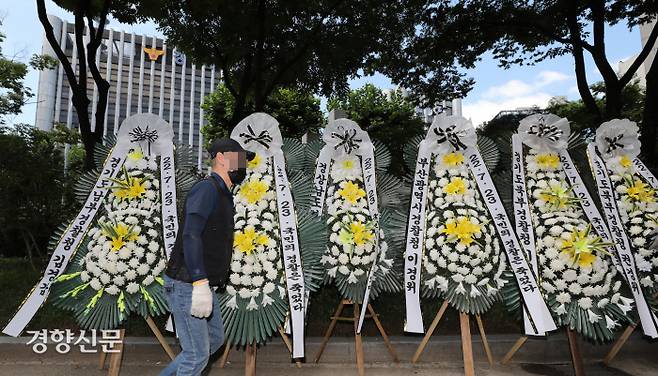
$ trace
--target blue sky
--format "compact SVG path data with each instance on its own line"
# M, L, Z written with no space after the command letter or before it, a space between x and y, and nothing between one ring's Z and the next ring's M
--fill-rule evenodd
M507 70L500 69L490 55L486 55L473 70L469 71L469 75L475 79L476 84L474 88L463 101L463 115L473 120L476 125L491 118L500 111L535 105L542 107L554 96L566 96L571 99L578 99L573 68L573 62L570 56L559 57L533 66L516 66ZM11 1L7 0L0 0L0 14L3 20L2 31L7 37L2 47L5 55L27 62L32 54L40 52L42 43L42 29L37 17L35 2L30 0ZM606 29L606 40L608 59L614 64L637 53L641 47L639 30L635 28L630 30L624 25L617 25ZM369 82L383 89L395 87L389 79L381 75L351 79L350 86L355 89ZM110 24L111 28L150 35L161 35L152 24L124 25L112 20ZM34 123L36 105L32 103L24 106L22 114L7 119L9 123ZM52 2L47 2L48 12L71 21L72 15L55 6ZM588 82L593 83L602 78L590 59L587 64ZM38 72L30 71L25 83L36 93L38 80Z

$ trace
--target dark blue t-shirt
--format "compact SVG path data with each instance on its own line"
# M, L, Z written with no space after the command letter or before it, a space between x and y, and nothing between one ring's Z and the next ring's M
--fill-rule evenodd
M203 260L203 244L201 238L203 232L208 218L212 212L218 209L217 206L219 201L217 187L210 181L204 179L193 186L188 193L186 203L186 210L185 225L183 231L183 251L186 266L193 281L195 281L207 278L206 272ZM218 182L223 194L233 196L222 178L217 174L213 172L210 177ZM233 207L222 210L228 215L233 215Z

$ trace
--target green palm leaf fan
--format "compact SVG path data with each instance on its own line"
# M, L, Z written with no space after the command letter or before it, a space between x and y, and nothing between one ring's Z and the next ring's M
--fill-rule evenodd
M127 119L122 124L118 141L115 136L110 136L97 146L94 156L98 165L108 169L109 154L117 158L116 150L126 150L118 156L126 158L117 167L118 171L115 177L107 180L108 194L100 205L91 225L63 274L58 277L52 288L50 300L55 306L71 311L79 324L84 328L111 329L121 326L132 314L144 317L161 315L168 311L163 289L161 276L166 264L165 242L163 237L161 196L162 158L173 157L176 197L181 198L198 178L194 175L195 163L183 153L186 147L178 147L174 152L171 140L173 133L170 126L156 116L140 114ZM82 174L74 189L76 196L82 203L93 193L100 176L99 169ZM55 233L50 244L56 245L62 233Z

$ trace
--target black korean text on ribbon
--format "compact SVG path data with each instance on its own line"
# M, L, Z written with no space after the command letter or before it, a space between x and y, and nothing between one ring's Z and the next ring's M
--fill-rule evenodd
M258 134L255 133L250 123L247 126L248 133L243 132L239 134L239 138L240 137L244 139L245 145L253 141L260 144L269 150L269 143L273 141L273 138L269 134L268 130L263 130Z
M542 138L545 138L553 142L558 141L563 134L563 131L552 125L546 125L544 117L538 117L538 124L533 124L528 131L528 134L535 135Z
M344 133L342 134L335 132L332 133L332 137L336 138L340 140L338 144L333 148L336 150L343 147L347 154L351 154L355 150L359 148L359 144L363 139L356 139L355 137L357 133L357 129L352 129L350 130L344 130Z
M441 144L447 141L452 145L455 150L464 150L468 147L461 141L460 137L465 135L463 131L459 132L455 132L456 125L451 125L444 130L436 127L433 131L438 136L437 143Z
M155 142L158 138L158 134L157 130L149 130L148 124L143 130L140 125L136 127L128 133L131 137L131 142L135 142L140 143L146 141L147 143L147 152L150 156L151 152L151 144Z

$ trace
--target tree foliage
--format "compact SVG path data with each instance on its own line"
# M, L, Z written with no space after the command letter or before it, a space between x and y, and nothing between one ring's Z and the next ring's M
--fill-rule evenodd
M29 64L4 56L1 45L5 39L5 35L0 32L0 125L6 124L5 116L19 114L23 105L34 96L30 88L24 85L24 80L30 66L31 68L41 70L54 68L55 61L52 57L45 55L33 55L30 60ZM0 20L0 26L3 24Z
M231 122L236 123L252 110L248 104L253 102L253 110L262 111L270 95L280 88L295 88L305 92L327 94L347 91L348 78L357 75L366 62L387 44L412 30L415 13L421 0L354 0L286 1L164 0L155 7L140 6L135 14L127 13L125 19L150 19L157 23L169 42L198 64L214 64L221 72L224 84L233 97Z
M73 136L65 134L64 130L45 132L28 125L21 124L14 127L0 127L0 170L2 174L0 181L0 256L26 256L30 258L47 257L46 246L50 235L75 208L70 183L76 179L75 169L69 169L69 175L65 175L62 149L60 141Z
M658 6L655 1L633 0L545 0L539 1L507 0L494 1L482 0L432 0L420 15L416 33L382 55L375 67L390 75L394 81L415 92L426 102L462 97L471 89L474 81L466 76L464 69L473 68L484 53L491 52L503 69L515 65L532 64L561 55L572 54L579 92L585 106L596 118L603 120L620 116L622 104L622 90L631 80L638 67L643 63L658 37L658 29L654 29L643 48L626 73L618 78L606 55L606 26L624 22L630 27L648 22L658 14ZM590 55L604 80L604 89L607 100L604 109L599 108L587 82L586 72L592 69L585 66L585 53Z
M392 91L387 94L370 83L361 88L350 91L347 95L330 98L327 106L329 110L338 109L346 111L348 118L358 123L361 128L369 133L370 137L382 141L390 150L392 155L391 172L399 176L405 173L405 168L403 158L403 148L407 142L418 135L424 135L425 125L422 119L416 115L414 105L404 97L400 91Z
M283 137L299 138L308 132L315 133L322 126L323 120L319 99L310 94L295 89L279 88L268 98L262 110L277 119ZM236 100L224 84L218 86L216 90L205 98L203 106L205 113L205 117L208 122L202 129L203 138L208 142L220 137L228 137L234 126L233 118ZM252 102L248 102L247 107L255 110Z

